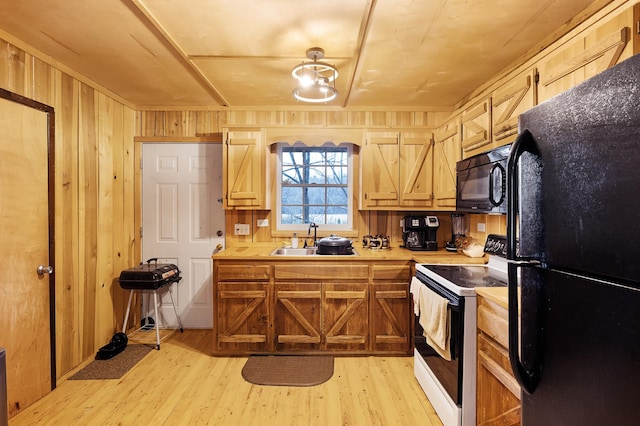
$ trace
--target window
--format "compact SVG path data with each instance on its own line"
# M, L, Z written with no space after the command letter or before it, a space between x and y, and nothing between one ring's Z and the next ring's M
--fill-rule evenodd
M277 228L283 230L307 230L309 224L313 222L330 230L352 230L352 150L350 146L337 146L330 144L315 146L278 144Z

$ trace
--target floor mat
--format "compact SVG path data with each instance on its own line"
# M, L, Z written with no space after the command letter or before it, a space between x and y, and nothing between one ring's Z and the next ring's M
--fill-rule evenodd
M154 348L147 345L128 345L123 352L108 360L95 360L69 378L69 380L91 380L114 379L119 379L142 359L146 355Z
M250 356L242 370L242 375L245 380L251 383L260 385L283 386L312 386L320 384L327 381L332 377L334 368L334 361L333 356L326 356L322 355L314 356L294 355L292 356L284 355L257 356Z

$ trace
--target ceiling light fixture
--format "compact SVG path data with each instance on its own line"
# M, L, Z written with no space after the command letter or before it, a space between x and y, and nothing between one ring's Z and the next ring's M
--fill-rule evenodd
M302 63L293 68L292 75L298 82L298 86L292 92L293 96L300 101L313 103L328 102L336 98L338 93L335 87L335 81L338 76L338 72L335 66L322 62L317 61L324 58L324 50L318 47L314 47L306 50L306 56L314 62Z

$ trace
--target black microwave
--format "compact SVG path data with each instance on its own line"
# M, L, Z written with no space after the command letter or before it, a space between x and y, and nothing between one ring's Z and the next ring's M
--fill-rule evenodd
M506 214L507 210L506 178L507 162L511 146L510 144L464 159L456 163L457 176L456 193L456 210L460 212L495 214Z

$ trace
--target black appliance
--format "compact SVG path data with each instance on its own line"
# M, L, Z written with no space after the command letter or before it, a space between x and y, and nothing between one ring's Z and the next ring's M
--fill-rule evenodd
M437 238L437 231L439 227L439 219L435 216L405 216L402 221L403 235L403 247L415 251L435 251L438 249Z
M512 368L522 388L522 425L636 425L640 419L637 409L640 378L640 263L638 259L640 231L637 221L640 208L640 166L640 56L637 55L522 114L519 119L519 133L508 160L508 212L507 216L509 292L509 345ZM515 249L516 236L519 240L519 254Z
M507 160L511 145L505 145L489 151L467 158L456 163L457 176L456 193L456 211L463 212L493 214L503 214L507 212L506 177Z

